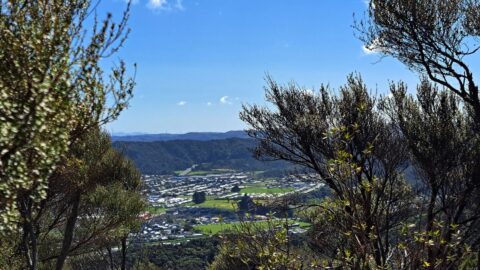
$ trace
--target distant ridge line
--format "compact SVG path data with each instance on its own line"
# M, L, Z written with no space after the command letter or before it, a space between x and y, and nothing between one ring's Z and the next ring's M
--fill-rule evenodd
M216 140L220 140L234 138L249 138L245 131L229 131L225 132L192 132L181 134L171 134L167 133L151 134L143 134L121 135L112 134L112 141L125 141L146 142L163 141L184 140L203 141Z

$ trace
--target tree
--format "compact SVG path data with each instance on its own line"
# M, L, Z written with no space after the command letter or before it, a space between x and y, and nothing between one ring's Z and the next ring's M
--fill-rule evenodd
M125 264L126 240L131 230L139 225L138 215L144 210L144 205L140 190L140 174L131 161L125 159L122 155L112 148L108 133L96 131L88 135L78 144L78 148L72 148L76 154L72 158L73 162L66 166L56 180L71 183L64 194L63 202L60 209L70 209L65 214L66 223L62 239L62 246L57 256L52 256L51 249L43 260L56 258L56 269L62 269L67 256L72 253L83 254L82 247L86 247L86 251L94 249L105 241L121 241L122 260Z
M331 95L326 87L322 87L318 94L308 92L294 85L280 86L268 78L267 99L273 103L274 107L245 106L240 117L251 126L248 134L259 141L255 153L258 158L288 161L314 170L318 178L332 190L332 195L320 203L307 205L308 215L313 226L309 233L311 249L316 250L326 266L354 269L373 269L382 268L405 269L456 269L472 256L471 249L478 250L480 213L477 201L480 194L478 182L480 138L474 123L475 117L472 107L454 94L439 90L425 79L418 85L416 98L406 94L406 86L402 83L391 85L392 97L378 100L370 95L359 77L350 76L338 96ZM406 168L414 172L408 183L404 180Z
M206 201L206 193L202 191L202 192L195 191L193 195L192 196L192 201L196 204L200 204Z
M132 162L112 148L108 133L96 129L83 136L71 146L68 156L63 158L54 173L50 178L47 198L43 200L39 208L31 214L33 218L22 223L24 227L32 228L32 231L22 230L18 232L18 237L23 240L16 243L15 250L20 251L24 259L22 268L32 268L39 265L49 269L62 269L68 256L91 256L100 250L99 254L106 254L105 250L109 250L113 247L120 246L122 263L124 267L128 244L127 240L129 233L136 230L142 222L138 217L140 213L144 211L145 203L140 191L141 183L140 174ZM30 258L37 258L38 263L32 264Z
M239 211L246 212L254 211L255 209L255 204L253 200L248 194L244 194L238 203L238 207Z
M418 205L417 216L411 220L416 235L411 237L417 241L406 241L404 246L410 256L403 259L405 263L419 269L423 263L428 269L441 269L458 268L459 264L468 254L469 248L477 249L480 239L477 229L480 225L480 208L475 202L479 199L480 191L477 183L479 167L478 159L480 147L480 137L476 130L474 119L469 112L469 106L463 107L461 101L454 93L439 90L427 80L423 80L417 88L417 99L407 94L407 90L404 84L392 85L392 98L385 100L384 111L402 132L411 153L411 162L419 178L421 191L417 196Z
M365 43L367 48L374 50L386 56L393 56L399 60L411 69L426 75L432 81L455 93L474 109L477 124L480 123L480 103L478 86L475 82L472 68L468 64L465 58L474 54L480 49L478 38L480 34L480 1L474 0L456 0L452 1L434 0L371 0L369 5L368 18L355 24L360 39Z
M241 190L238 185L234 185L234 187L232 187L231 192L240 192Z
M369 269L374 265L381 267L387 266L391 254L396 248L392 243L392 238L401 222L408 218L412 210L410 205L413 195L409 186L403 178L402 171L406 167L408 154L399 130L389 123L379 110L377 100L371 97L359 76L349 76L346 85L341 87L339 96L332 96L326 86L322 86L318 94L313 94L293 84L282 87L267 77L266 97L273 105L275 110L266 107L252 106L245 106L240 116L250 127L247 133L258 141L258 147L254 150L257 157L266 160L284 160L314 170L317 175L317 180L325 183L333 192L331 199L321 206L318 213L327 218L343 245L333 257L328 258L328 254L322 254L329 264L356 269ZM318 237L329 236L324 233L319 233Z
M466 233L467 243L478 252L478 267L480 267L480 249L477 237L471 237L478 234L478 230L472 230L471 226L477 227L478 209L465 201L480 199L480 181L480 154L473 149L478 148L477 139L480 129L480 102L478 86L475 81L474 70L469 64L468 58L476 54L480 47L478 40L480 32L480 2L475 0L442 1L438 0L370 0L368 18L355 24L360 39L365 42L367 47L384 55L395 57L411 69L418 72L436 84L455 94L461 101L455 99L438 90L424 90L434 86L428 86L424 79L419 88L418 105L398 89L406 86L395 86L395 99L397 115L393 117L407 135L411 145L423 143L424 152L415 150L416 146L411 148L418 163L417 169L424 173L428 172L427 185L432 201L428 204L433 209L440 207L435 200L442 198L442 204L451 212L441 214L446 221L443 225L469 217L462 233ZM426 134L422 132L414 136L413 130L418 131L422 128L434 128L448 134L445 130L440 129L434 124L445 124L461 132L453 134L452 141L442 134ZM453 182L444 178L453 175L461 175L456 191L452 188ZM428 263L433 267L432 258L440 255L438 250L430 250ZM438 213L430 210L429 221L435 220ZM435 162L424 159L427 152L436 158ZM452 148L437 144L442 141L459 147ZM440 113L444 118L440 119L433 117L432 112ZM405 120L413 117L416 129ZM453 155L458 159L444 160L445 155ZM465 195L465 199L459 201L452 198ZM459 123L473 126L473 131ZM463 172L457 168L465 166ZM457 213L453 218L451 213Z
M125 63L121 62L112 68L111 72L107 77L100 65L101 60L110 56L122 46L128 33L126 26L128 15L128 8L118 24L114 23L110 14L100 23L90 15L95 7L90 0L34 1L0 1L0 57L2 64L0 68L0 168L0 234L14 231L20 216L22 220L30 220L32 209L38 206L41 200L46 198L48 179L60 159L68 150L69 146L87 130L115 119L126 106L132 94L134 81L126 75ZM84 27L90 20L94 21L92 32L85 31ZM31 264L35 263L36 258L31 258Z

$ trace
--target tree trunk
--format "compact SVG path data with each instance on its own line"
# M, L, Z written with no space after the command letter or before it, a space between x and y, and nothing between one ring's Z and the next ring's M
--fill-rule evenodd
M33 223L32 212L32 203L31 199L26 196L19 199L18 204L19 202L20 213L22 217L22 238L21 249L25 256L27 264L27 268L31 270L36 270L38 262L37 249L37 235L34 229Z
M438 194L438 190L436 187L432 187L431 196L430 194L430 199L427 210L427 215L426 226L425 230L427 234L427 241L431 239L432 238L430 234L433 229L435 216L434 215L435 202ZM435 266L435 252L434 247L428 246L427 249L427 260L430 264L431 265L426 268L433 270ZM432 183L436 183L433 179ZM434 179L433 177L431 178Z
M127 235L121 239L122 251L121 266L121 270L126 270L126 265L127 243Z
M25 254L28 267L31 270L36 270L37 268L37 248L36 235L33 230L33 226L27 220L23 226L23 239L22 243L23 247L23 251Z
M64 236L62 244L62 248L60 254L57 259L56 264L56 270L62 270L63 266L70 249L73 238L75 226L78 215L79 206L81 197L80 192L77 191L72 200L72 208L65 227Z
M480 251L477 251L477 270L480 270Z
M114 264L113 256L112 252L111 247L108 247L106 248L108 253L110 266L110 269L113 270L115 269Z

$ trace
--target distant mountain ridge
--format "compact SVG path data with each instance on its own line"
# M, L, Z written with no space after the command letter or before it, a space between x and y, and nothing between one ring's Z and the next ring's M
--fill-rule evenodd
M167 133L153 134L143 134L121 135L112 135L112 141L137 142L145 142L164 141L185 140L200 141L221 140L235 138L245 139L249 136L243 131L230 131L226 132L192 132L181 134L171 134Z

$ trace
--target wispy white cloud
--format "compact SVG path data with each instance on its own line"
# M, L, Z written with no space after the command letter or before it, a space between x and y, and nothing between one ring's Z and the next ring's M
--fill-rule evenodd
M177 10L183 10L185 9L183 5L183 0L176 0L174 6Z
M229 98L229 96L224 96L220 98L220 103L225 104L232 104L232 103Z
M187 102L185 101L180 101L176 104L179 106L183 106L187 104Z
M181 0L148 0L147 7L153 10L184 10L183 1Z
M161 9L165 8L167 4L167 0L149 0L147 6L152 9Z
M206 105L208 106L212 106L212 102L207 102Z

